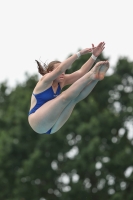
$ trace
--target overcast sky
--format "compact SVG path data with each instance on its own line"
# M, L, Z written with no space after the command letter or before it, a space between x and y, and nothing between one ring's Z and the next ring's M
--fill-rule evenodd
M96 46L100 41L105 41L106 47L104 51L104 55L110 58L111 67L115 65L119 57L128 57L130 61L133 61L133 29L132 25L133 15L133 11L132 0L80 0L82 1L76 0L0 0L0 65L1 63L0 83L7 79L10 86L15 86L17 82L23 82L25 78L24 74L27 72L31 74L37 73L37 69L35 59L39 59L50 62L55 59L62 61L69 55L75 53L80 48L85 48L90 47L93 42Z

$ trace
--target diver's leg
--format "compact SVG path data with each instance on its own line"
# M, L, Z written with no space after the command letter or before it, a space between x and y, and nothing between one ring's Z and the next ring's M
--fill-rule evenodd
M99 80L95 80L91 82L82 90L82 91L77 97L68 104L62 112L55 124L52 128L51 133L51 134L57 132L65 123L69 118L76 104L87 97L91 92L96 85L98 81Z

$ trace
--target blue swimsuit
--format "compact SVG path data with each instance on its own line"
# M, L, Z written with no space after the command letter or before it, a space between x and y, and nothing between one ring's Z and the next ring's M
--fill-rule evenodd
M55 94L52 88L52 86L46 90L38 94L33 94L35 97L37 101L36 105L29 111L29 115L33 113L44 104L50 100L54 99L56 97L60 94L61 90L59 83L58 86L56 93ZM51 132L52 127L50 130L45 133L50 134Z

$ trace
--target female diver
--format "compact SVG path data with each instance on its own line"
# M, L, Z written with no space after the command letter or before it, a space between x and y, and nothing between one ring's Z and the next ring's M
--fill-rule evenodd
M95 48L92 43L92 48L87 48L82 50L71 56L62 62L58 61L54 61L50 62L48 66L42 67L40 62L36 61L38 65L38 70L42 76L42 77L38 82L35 87L32 94L31 99L30 112L29 110L28 120L31 127L34 131L40 134L52 134L56 132L63 126L70 116L76 104L88 96L95 86L99 80L101 80L104 78L105 74L109 67L109 61L100 61L96 63L92 69L91 68L95 61L97 57L101 54L105 47L105 42L100 42ZM65 74L65 70L69 69L73 62L82 55L89 53L89 52L93 53L86 63L78 70L73 73L69 74ZM70 87L61 93L62 88L67 85L71 85Z

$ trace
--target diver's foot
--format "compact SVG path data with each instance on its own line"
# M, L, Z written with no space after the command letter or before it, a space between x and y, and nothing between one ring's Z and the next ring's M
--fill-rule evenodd
M95 64L95 65L90 72L91 72L94 80L103 80L107 71L109 68L109 62L107 61L101 61Z

